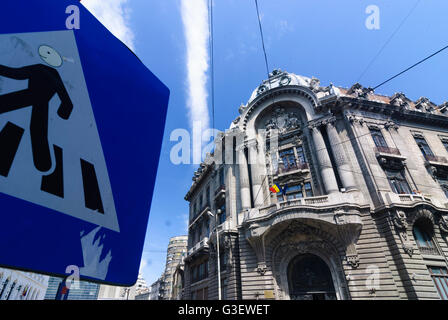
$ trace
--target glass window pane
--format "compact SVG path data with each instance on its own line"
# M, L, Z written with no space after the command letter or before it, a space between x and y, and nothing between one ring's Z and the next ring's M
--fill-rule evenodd
M448 298L447 293L446 293L441 280L443 280L438 277L433 277L433 279L436 284L436 286L441 298L444 300L448 300Z

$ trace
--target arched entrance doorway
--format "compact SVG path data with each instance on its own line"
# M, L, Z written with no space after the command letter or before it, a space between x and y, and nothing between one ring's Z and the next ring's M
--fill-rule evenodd
M330 269L324 261L316 255L310 254L302 254L297 256L289 263L288 268L289 295L291 300L336 300L336 294Z

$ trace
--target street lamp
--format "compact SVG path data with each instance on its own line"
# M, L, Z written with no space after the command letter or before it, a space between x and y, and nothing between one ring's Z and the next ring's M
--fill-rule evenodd
M221 273L220 260L219 241L218 221L218 215L222 213L221 209L216 210L216 214L214 214L210 211L208 211L208 214L215 217L215 222L216 238L217 254L218 282L218 299L221 300Z

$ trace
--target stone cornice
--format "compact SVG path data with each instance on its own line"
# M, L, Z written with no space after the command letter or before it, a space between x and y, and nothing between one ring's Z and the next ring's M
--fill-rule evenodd
M267 222L271 222L281 216L290 214L291 213L315 214L317 219L321 215L323 220L324 216L332 215L334 216L338 211L343 210L347 211L352 210L359 212L365 210L370 210L370 205L360 205L349 203L337 203L337 204L325 206L321 206L317 207L308 205L292 206L275 210L265 215L248 219L248 220L243 221L241 227L246 228L254 224L262 224Z
M382 114L390 117L393 119L403 119L405 120L423 123L429 123L437 125L448 125L448 116L435 114L426 112L415 111L410 109L405 108L402 106L363 99L352 97L340 97L336 100L328 101L322 101L322 105L334 111L339 111L343 109L360 110Z
M205 177L207 177L211 171L213 171L214 166L214 162L211 163L204 166L201 173L199 175L194 181L192 185L187 193L184 198L186 201L190 201L192 197L195 193L198 188L202 183L204 181Z

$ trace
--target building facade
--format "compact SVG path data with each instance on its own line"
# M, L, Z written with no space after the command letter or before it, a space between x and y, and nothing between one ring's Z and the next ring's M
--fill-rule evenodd
M68 289L63 278L55 277L50 277L48 282L48 286L47 290L45 294L45 300L97 300L100 286L99 284L85 281L77 281L76 287L73 283Z
M165 270L162 276L162 279L159 290L160 290L160 300L170 300L172 297L174 286L173 287L174 280L174 276L177 266L182 262L185 255L187 251L187 244L188 236L178 236L170 238L167 250L166 265Z
M151 283L149 294L149 300L160 300L161 296L160 295L160 291L162 280L162 278L159 278L159 279L152 284Z
M226 131L216 137L214 152L208 155L194 175L192 185L185 198L190 204L188 251L185 261L185 299L217 299L220 286L222 299L297 299L302 300L337 299L448 299L447 245L448 225L448 103L438 105L425 98L413 101L400 92L387 97L355 83L351 88L323 87L317 79L274 70L253 93L248 102L239 108L239 115Z
M0 300L43 300L48 284L49 277L44 275L34 273L18 271L12 269L0 268Z

